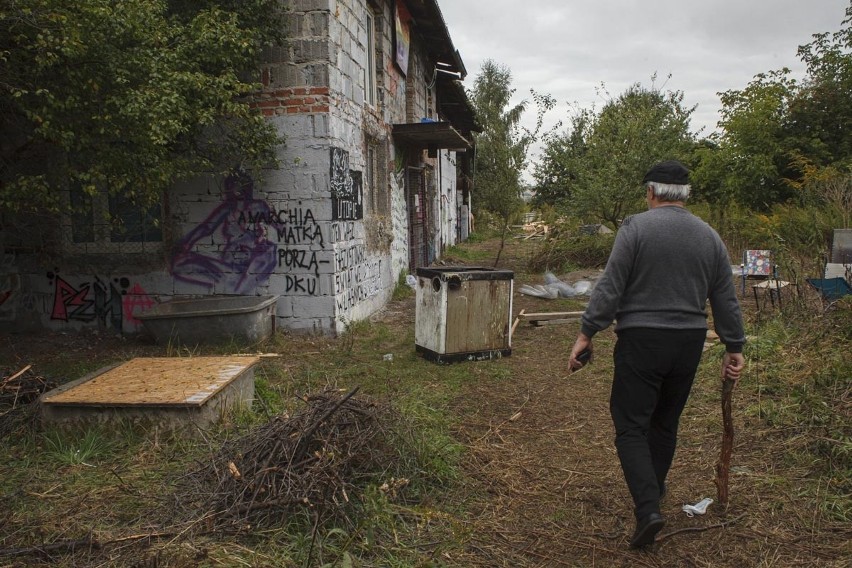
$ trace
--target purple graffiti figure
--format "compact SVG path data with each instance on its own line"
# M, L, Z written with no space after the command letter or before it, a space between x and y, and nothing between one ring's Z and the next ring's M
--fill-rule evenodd
M266 281L276 266L277 244L267 238L267 225L257 220L272 218L272 210L265 200L253 198L253 180L245 172L238 172L226 178L224 201L212 211L208 217L178 242L171 260L170 271L175 278L181 281L207 287L215 286L224 292L239 294L251 293L257 285ZM214 252L202 251L212 246Z

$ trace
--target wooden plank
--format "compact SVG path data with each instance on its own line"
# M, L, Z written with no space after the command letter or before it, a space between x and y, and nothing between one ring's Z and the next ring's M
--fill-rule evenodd
M531 325L538 327L548 325L555 325L568 323L580 321L581 318L576 317L574 318L553 319L539 320L531 320Z
M583 311L573 311L571 312L558 312L536 313L527 313L523 315L523 319L528 320L537 320L560 319L564 318L567 316L582 316Z
M210 398L258 362L261 358L254 356L231 356L227 357L163 357L137 358L110 369L80 384L66 390L59 389L54 395L49 393L41 399L44 404L98 405L112 406L145 405L161 406L174 405L201 406Z

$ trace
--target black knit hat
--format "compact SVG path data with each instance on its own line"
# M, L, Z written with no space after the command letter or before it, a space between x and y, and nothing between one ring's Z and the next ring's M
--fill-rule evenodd
M689 185L689 171L681 162L674 160L667 160L659 163L653 166L647 173L643 179L642 183L655 182L676 185Z

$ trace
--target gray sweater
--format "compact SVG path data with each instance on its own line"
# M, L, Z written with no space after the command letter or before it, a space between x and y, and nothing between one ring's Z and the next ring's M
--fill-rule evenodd
M632 328L684 329L707 329L706 303L709 298L714 318L715 329L728 352L739 353L745 341L742 316L733 281L731 265L726 247L714 229L683 207L663 206L626 218L619 230L603 276L593 291L589 304L582 318L581 331L589 337L606 328L616 319L616 331Z

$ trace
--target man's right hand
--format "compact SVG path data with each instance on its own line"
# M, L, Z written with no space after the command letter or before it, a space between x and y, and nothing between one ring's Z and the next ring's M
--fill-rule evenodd
M593 348L591 339L581 332L577 338L571 352L569 359L569 372L573 372L578 370L584 366L587 362L591 362L593 357L592 350ZM581 361L577 358L580 353L587 349L591 352L587 361Z
M733 380L734 382L738 381L745 366L745 360L742 353L728 353L726 352L723 358L721 376L722 380Z

